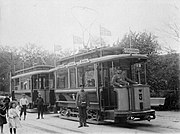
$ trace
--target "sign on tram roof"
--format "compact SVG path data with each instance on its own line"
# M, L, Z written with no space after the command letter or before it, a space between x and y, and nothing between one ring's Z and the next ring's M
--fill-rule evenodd
M86 63L89 63L91 61L88 59L83 59L78 62L77 61L78 66L80 64Z
M76 63L75 62L71 62L66 65L67 67L76 65Z
M124 48L124 53L131 53L138 54L139 53L139 49L129 48Z

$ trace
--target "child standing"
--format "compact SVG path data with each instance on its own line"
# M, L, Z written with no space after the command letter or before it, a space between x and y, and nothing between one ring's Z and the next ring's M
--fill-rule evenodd
M3 98L0 98L0 124L1 130L1 134L3 134L3 125L7 123L6 116L6 107L4 103L3 102Z
M10 105L10 108L8 112L9 117L7 118L9 118L9 122L10 134L12 134L12 131L14 131L14 134L16 134L16 129L17 127L21 127L19 114L16 108L16 104L17 106L16 102L14 102L12 101Z

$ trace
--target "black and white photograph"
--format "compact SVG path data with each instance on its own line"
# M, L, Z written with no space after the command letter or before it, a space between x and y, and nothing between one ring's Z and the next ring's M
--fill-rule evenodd
M180 0L0 0L0 134L152 134L159 133L163 134L180 133L180 22Z

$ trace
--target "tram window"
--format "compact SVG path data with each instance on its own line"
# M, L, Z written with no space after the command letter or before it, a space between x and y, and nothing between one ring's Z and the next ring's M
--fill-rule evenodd
M98 72L100 73L98 73L99 77L99 84L100 86L109 87L111 79L109 78L111 78L112 66L111 62L105 62L101 64Z
M86 88L87 87L95 87L94 71L94 66L92 65L88 65L90 66L86 66L84 67L78 68L78 80L79 78L78 82L78 86L82 84L84 84Z
M21 82L21 90L23 90L23 82Z
M28 89L27 88L27 82L26 80L23 84L24 86L24 90Z
M57 72L57 88L63 89L64 88L68 88L68 71L66 70L61 70L61 72Z
M28 80L29 85L29 89L31 89L31 82L32 81Z
M49 78L47 76L45 79L45 83L44 84L46 89L49 88Z
M39 89L41 89L41 78L39 78L38 85L39 85Z
M54 73L51 73L50 76L49 82L49 86L50 88L54 88L55 84L55 78Z
M19 84L19 78L15 79L15 86L18 86Z
M84 84L84 67L80 67L79 69L78 67L78 75L77 73L78 79L78 86L81 86L79 85Z
M49 88L53 88L53 79L50 79L49 82Z
M36 77L35 81L34 85L35 83L34 89L38 89L38 79Z
M32 88L34 89L38 89L38 82L37 75L34 75L32 78Z
M144 66L145 68L144 63L137 63L131 66L132 74L132 78L134 81L138 81L138 83L142 84L146 84L145 79L145 70Z
M71 88L75 88L76 86L76 73L75 68L71 69L70 70L70 86Z

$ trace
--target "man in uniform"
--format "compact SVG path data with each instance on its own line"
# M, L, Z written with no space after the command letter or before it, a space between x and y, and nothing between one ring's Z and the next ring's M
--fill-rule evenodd
M39 92L38 97L36 100L38 112L38 118L36 119L40 119L40 115L41 115L41 119L45 119L43 118L44 106L44 102L43 98L42 98L40 93Z
M137 82L133 81L125 76L125 72L121 70L123 69L119 68L118 67L117 73L112 77L112 81L113 87L120 87L125 86L131 84L137 84Z
M86 112L88 106L89 108L89 99L87 94L84 90L84 85L80 85L81 89L77 94L76 97L76 105L78 109L79 113L79 118L80 126L78 126L78 128L82 127L85 126L83 127L88 127L87 123L86 125L87 114Z
M28 103L28 101L25 94L23 94L23 96L20 100L20 108L21 106L20 118L20 120L23 113L24 111L24 121L26 117L26 111Z

